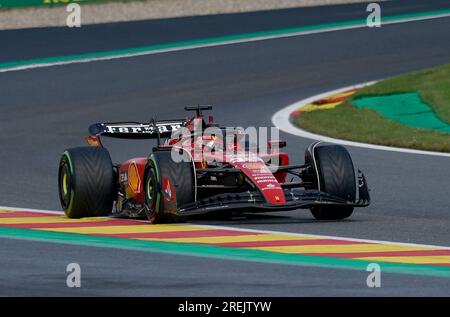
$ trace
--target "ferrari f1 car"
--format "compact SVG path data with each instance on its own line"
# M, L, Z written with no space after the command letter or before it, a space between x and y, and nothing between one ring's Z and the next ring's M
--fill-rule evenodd
M247 141L244 133L234 131L230 137L227 129L212 123L212 116L206 124L202 110L211 110L212 106L197 106L184 108L197 114L190 119L155 121L148 123L125 122L119 123L97 123L89 127L90 136L85 139L90 146L67 149L63 154L59 166L59 196L62 207L68 217L73 218L113 215L131 217L146 217L151 223L178 222L188 216L209 213L282 211L300 209L309 209L315 218L320 220L343 219L351 215L355 207L364 207L370 204L369 192L365 177L361 171L355 172L351 157L343 146L314 142L305 151L303 165L289 165L289 155L278 150L287 144L282 141L268 141L268 153L260 154ZM101 140L102 136L107 137L129 139L157 139L157 144L149 156L132 158L118 165L113 164L108 150L104 147ZM218 160L217 153L226 148L234 151L222 151Z

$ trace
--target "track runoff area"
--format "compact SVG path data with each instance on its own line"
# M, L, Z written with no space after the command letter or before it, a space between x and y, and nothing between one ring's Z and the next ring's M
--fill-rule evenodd
M240 229L228 227L190 224L168 224L152 225L145 221L103 217L75 219L68 219L60 212L43 211L0 207L0 237L29 240L133 250L148 252L158 252L225 259L308 266L326 267L361 270L366 270L375 264L380 269L385 272L432 276L450 278L450 247L389 242L326 236L246 229Z

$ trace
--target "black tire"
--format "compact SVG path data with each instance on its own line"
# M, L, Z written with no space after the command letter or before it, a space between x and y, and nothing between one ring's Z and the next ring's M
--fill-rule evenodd
M113 165L108 151L104 148L84 147L77 147L65 151L62 156L59 167L58 183L60 202L68 218L77 218L99 216L104 216L111 213L113 204L115 197L115 185Z
M184 161L178 163L172 160L171 151L157 151L152 154L146 167L144 188L145 198L145 209L148 220L152 223L165 223L182 222L186 218L179 214L179 207L195 201L195 177L193 168L193 164L189 157ZM171 189L169 195L166 186L168 180L173 186L174 194Z
M356 197L356 181L353 163L350 155L344 147L339 145L329 145L318 142L310 145L306 152L305 157L306 163L312 165L318 177L315 188L331 195L346 199L348 201L354 201ZM350 217L353 212L353 207L331 206L316 206L310 209L316 220L338 220Z

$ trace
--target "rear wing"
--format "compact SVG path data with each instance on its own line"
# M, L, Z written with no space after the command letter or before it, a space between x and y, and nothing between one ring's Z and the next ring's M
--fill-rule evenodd
M165 120L163 121L155 121L150 123L128 122L102 123L98 123L94 124L89 127L89 132L91 136L105 136L114 138L131 139L153 139L166 138L171 136L173 132L180 130L185 125L186 121L184 120Z

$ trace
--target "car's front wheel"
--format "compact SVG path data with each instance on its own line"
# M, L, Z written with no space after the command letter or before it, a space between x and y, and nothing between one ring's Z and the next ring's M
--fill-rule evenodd
M185 219L179 212L179 207L195 201L195 178L193 164L188 156L183 162L175 162L171 156L171 151L165 151L156 151L150 157L145 172L145 181L144 185L145 199L145 210L148 220L152 223L175 222L180 222Z
M344 147L339 145L329 145L319 142L317 142L310 145L305 154L305 161L313 167L317 177L315 188L321 191L334 196L345 199L347 201L354 201L356 196L356 181L353 163L350 155ZM319 220L338 220L347 218L351 216L353 212L353 207L343 206L325 206L315 206L311 208L311 212L314 217Z

